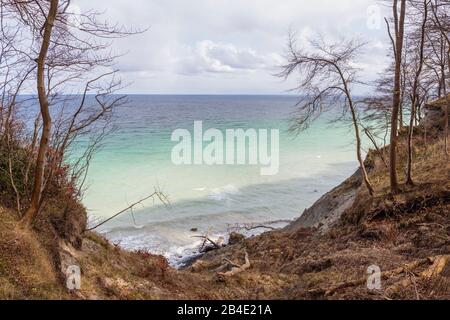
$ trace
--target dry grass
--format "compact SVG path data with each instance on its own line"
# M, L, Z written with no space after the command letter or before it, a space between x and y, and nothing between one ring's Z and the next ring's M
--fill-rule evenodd
M281 298L305 299L450 299L449 283L450 267L441 275L430 281L423 281L414 273L402 273L384 280L382 291L369 291L364 284L338 290L330 296L325 296L321 289L329 288L342 283L367 278L367 268L374 264L379 266L382 271L388 271L420 259L450 253L450 199L449 162L444 152L442 139L429 140L427 144L417 141L414 158L414 176L416 187L407 187L404 183L404 170L406 163L404 144L400 144L398 173L401 178L403 193L393 198L389 191L389 179L387 169L379 158L374 154L369 155L368 161L373 167L370 176L376 190L376 196L371 199L363 185L359 190L354 205L345 212L339 224L323 235L311 230L297 230L289 233L283 232L272 232L246 241L238 246L225 249L220 253L237 259L244 248L249 252L253 267L253 272L277 272L291 277L291 282L282 291ZM415 286L410 285L400 292L390 292L386 288L409 277L416 277L413 282ZM217 253L213 252L204 258L209 263L205 269L212 269L217 261ZM279 291L274 291L273 297L280 298Z
M35 232L21 230L17 228L17 222L12 213L0 208L0 248L1 252L0 257L0 298L5 299L61 299L65 297L64 291L61 287L52 264L52 260L48 253L37 239Z
M128 252L110 243L95 233L85 233L80 249L76 245L78 241L62 240L58 235L58 229L54 230L45 222L34 232L24 232L17 229L17 219L11 211L0 209L0 298L11 299L216 299L450 299L450 270L446 270L439 276L425 281L417 276L421 269L408 273L404 272L383 280L383 290L370 292L365 285L350 286L326 296L323 290L351 280L357 281L367 275L367 267L376 263L384 272L425 257L450 254L450 224L449 163L444 153L441 140L431 140L426 144L419 140L415 152L414 175L416 187L402 186L404 193L393 198L389 193L389 182L386 168L375 154L371 154L368 160L373 166L370 176L376 190L375 198L370 198L363 186L359 190L355 203L344 214L339 224L323 235L312 229L301 229L270 232L224 249L208 253L189 270L180 271L169 268L164 258L143 252ZM241 262L244 250L249 253L251 268L222 282L217 281L215 269L222 264L223 257ZM82 272L82 286L80 291L70 293L65 287L60 271L68 264L80 265ZM388 287L412 277L414 285L410 285L398 292L389 292ZM399 149L401 155L398 170L403 183L405 161L403 144Z

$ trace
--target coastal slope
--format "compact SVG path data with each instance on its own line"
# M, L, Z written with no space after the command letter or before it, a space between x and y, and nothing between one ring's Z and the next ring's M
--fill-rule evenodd
M284 229L237 241L233 244L207 253L184 270L174 270L163 257L144 252L130 252L110 243L96 233L84 232L72 227L68 237L61 237L55 226L39 227L32 231L22 231L17 224L18 218L12 210L1 208L0 231L0 298L39 299L446 299L450 298L450 194L449 163L444 151L442 138L428 136L426 142L418 129L414 168L415 186L402 185L402 193L394 198L389 192L388 171L379 154L370 151L366 161L376 192L372 198L361 184L358 172L322 198L289 226ZM68 290L65 281L67 268L72 264L81 268L81 290ZM380 289L372 290L367 287L368 270L375 267L382 272ZM81 221L72 221L71 225L82 226L86 216L77 215ZM405 159L400 159L399 176L403 175ZM399 154L405 154L404 143L399 146Z

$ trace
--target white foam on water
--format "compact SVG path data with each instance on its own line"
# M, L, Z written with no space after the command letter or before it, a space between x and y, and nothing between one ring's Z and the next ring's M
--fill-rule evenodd
M192 258L200 254L199 250L202 240L193 236L208 235L211 239L218 240L221 236L227 241L230 232L235 231L250 237L270 230L262 228L247 231L243 226L266 225L281 228L287 224L286 220L291 220L300 216L304 209L310 206L322 195L354 172L355 164L349 163L332 167L328 170L312 178L296 179L274 184L263 184L240 189L231 184L213 189L209 196L199 200L194 200L174 204L169 208L147 208L134 213L135 220L127 213L101 227L100 232L112 242L128 250L143 250L151 253L165 256L173 267L181 267Z
M219 201L226 200L230 198L230 195L235 195L240 193L239 188L232 184L229 184L222 187L212 189L208 196L211 199Z

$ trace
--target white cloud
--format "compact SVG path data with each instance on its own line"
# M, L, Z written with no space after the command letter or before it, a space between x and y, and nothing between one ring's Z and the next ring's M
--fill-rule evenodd
M376 0L320 0L313 2L308 0L136 0L132 2L121 0L73 0L82 10L94 7L102 11L107 7L106 18L111 21L134 27L150 27L149 31L143 34L116 41L113 48L118 52L127 52L128 54L119 59L118 67L122 70L124 81L134 83L126 90L136 93L231 93L239 92L252 93L281 93L293 87L294 83L285 83L273 77L275 66L281 63L289 29L298 30L299 45L304 44L306 38L320 32L333 39L357 36L368 42L375 43L374 48L387 40L384 30L374 30L367 27L367 8L380 2ZM372 69L383 70L383 65L373 65L372 62L383 62L379 55L384 55L384 51L375 49L368 53L367 64Z
M186 48L187 54L177 60L178 71L183 74L216 73L230 73L251 72L256 70L269 69L279 66L283 60L277 53L261 54L250 48L239 48L232 44L216 43L210 40L199 41L194 47Z

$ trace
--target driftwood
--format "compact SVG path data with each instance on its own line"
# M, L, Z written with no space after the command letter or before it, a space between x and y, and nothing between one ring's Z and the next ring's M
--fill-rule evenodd
M233 226L228 229L229 232L238 232L242 230L250 231L258 229L265 229L273 231L280 229L280 228L264 224L259 224L247 223L245 224L237 224ZM287 223L291 223L292 221L293 220L281 219L280 220L276 220L268 222L270 224Z
M225 263L223 265L216 269L219 280L223 281L224 280L237 274L243 272L251 267L251 265L248 254L245 250L245 263L241 265L237 264L232 261L227 259L223 259ZM226 269L231 267L231 270L226 272L218 272Z
M276 228L274 227L262 225L257 225L255 226L245 226L244 229L248 231L249 231L257 229L263 229L276 230Z
M447 264L450 260L450 254L445 256L439 256L422 259L389 271L381 273L381 279L386 280L393 276L405 273L412 273L413 270L423 265L430 264L432 265L424 271L418 274L418 278L421 279L428 280L440 275L444 270ZM363 285L367 282L367 278L365 277L359 279L340 283L332 287L323 289L314 289L307 291L312 294L322 294L326 296L332 295L338 291L348 288ZM396 283L385 290L389 293L397 292L410 285L415 283L415 279L409 278Z
M202 236L193 236L193 238L199 238L204 240L199 250L201 252L205 252L210 251L206 245L208 242L214 247L211 249L219 249L223 247L222 243L220 242L219 241L223 241L221 237L217 243L215 240L210 239L208 235L204 235Z

